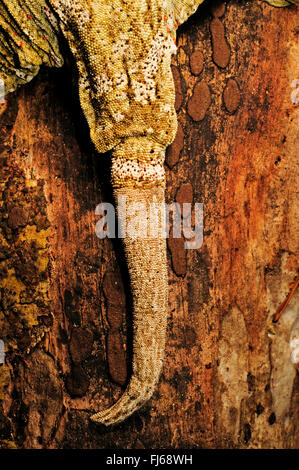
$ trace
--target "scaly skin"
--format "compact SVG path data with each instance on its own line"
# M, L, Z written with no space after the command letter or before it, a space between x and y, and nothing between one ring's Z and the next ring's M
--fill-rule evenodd
M93 421L107 425L114 424L122 421L140 407L152 396L161 373L165 344L168 303L168 289L166 255L166 240L163 236L164 221L157 219L157 223L150 228L159 230L160 236L134 239L128 236L125 239L125 252L130 276L133 299L133 368L132 377L126 390L118 402L110 408L91 417ZM140 203L145 205L148 214L150 202L164 203L164 189L160 187L132 189L123 187L114 191L115 197L122 196L126 197L127 206L133 203ZM138 217L146 232L148 219L145 212L141 211ZM119 214L120 222L123 222L123 214ZM127 222L130 223L130 218L127 213Z

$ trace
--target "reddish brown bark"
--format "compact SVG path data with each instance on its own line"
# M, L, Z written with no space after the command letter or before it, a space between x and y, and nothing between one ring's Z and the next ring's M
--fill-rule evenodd
M296 62L298 19L296 8L274 9L260 2L244 4L230 2L227 8L218 0L210 13L209 6L203 6L179 32L177 56L172 63L177 90L178 134L167 154L167 200L204 203L204 244L199 250L185 250L183 240L169 239L169 321L165 363L159 387L149 403L117 428L102 433L88 420L91 414L107 407L120 396L128 373L126 350L130 350L129 317L130 297L120 245L95 237L96 205L102 201L111 201L107 156L96 155L89 141L88 130L78 105L75 90L70 91L72 65L57 72L43 72L32 84L12 95L0 109L0 149L4 190L1 229L2 312L0 316L1 335L7 348L5 365L0 366L0 447L39 448L136 448L299 447L298 375L288 361L286 346L291 325L298 308L297 291L277 325L272 325L272 316L286 296L298 270L298 226L296 190L298 107L291 100L291 81L299 76Z

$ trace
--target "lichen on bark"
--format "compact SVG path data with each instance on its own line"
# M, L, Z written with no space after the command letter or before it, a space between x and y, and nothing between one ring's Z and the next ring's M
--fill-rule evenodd
M4 343L6 360L11 361L15 356L25 357L35 347L49 329L52 323L52 317L48 295L48 269L49 257L47 245L47 240L50 233L50 226L47 216L47 205L43 190L43 181L37 178L32 174L26 174L17 162L19 157L15 158L14 153L15 149L11 147L10 120L13 120L12 111L8 104L6 110L2 110L0 117L1 125L5 124L8 132L3 132L0 139L1 183L0 236L1 305L0 316L0 324L1 338ZM4 390L7 385L7 369L3 366L0 370L1 379L0 384L0 396L4 395Z

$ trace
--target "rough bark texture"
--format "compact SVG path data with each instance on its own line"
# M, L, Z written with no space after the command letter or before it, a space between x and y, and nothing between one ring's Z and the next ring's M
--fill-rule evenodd
M130 298L122 252L117 242L99 240L95 235L95 207L102 201L110 201L108 156L97 156L89 142L88 129L80 111L75 88L71 88L73 62L60 71L43 72L32 84L10 96L0 108L0 139L2 203L1 214L1 290L0 337L5 341L6 361L0 368L0 439L2 448L235 448L299 448L299 377L289 360L288 340L291 326L298 312L298 291L293 297L278 324L272 325L272 316L287 294L298 269L298 223L296 187L298 183L298 107L291 101L291 82L298 77L298 17L296 8L278 10L258 2L230 2L226 9L222 1L201 8L179 32L177 57L172 61L176 86L179 127L176 139L167 152L167 200L204 203L204 241L201 249L185 251L182 239L169 239L169 320L165 362L159 386L149 403L125 422L103 432L88 420L91 414L107 407L121 395L129 372L130 328Z

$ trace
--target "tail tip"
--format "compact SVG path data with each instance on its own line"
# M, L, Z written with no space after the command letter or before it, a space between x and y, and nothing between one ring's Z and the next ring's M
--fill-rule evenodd
M88 419L94 423L98 425L101 425L105 427L106 429L110 424L110 423L106 421L103 417L101 412L94 414Z

